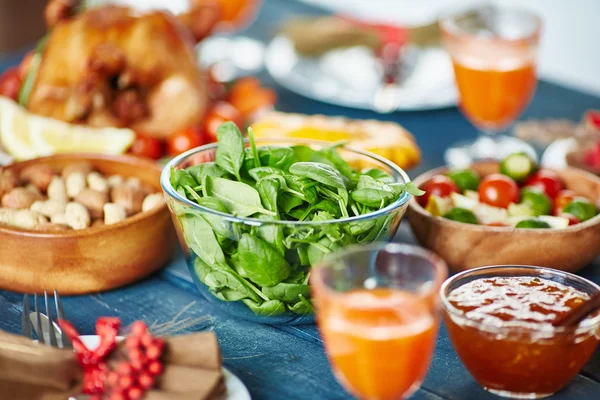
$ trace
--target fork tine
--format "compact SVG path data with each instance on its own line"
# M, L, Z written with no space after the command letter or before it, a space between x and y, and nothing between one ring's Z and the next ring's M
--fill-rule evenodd
M60 297L57 291L58 290L54 290L54 296L57 318L57 319L62 320L60 319L65 320L65 315ZM71 348L72 346L70 342L67 337L61 329L60 332L60 339L62 343L62 348Z
M35 293L34 294L34 301L35 305L36 321L37 325L38 339L39 343L45 344L44 334L43 327L41 321L39 306L38 296L37 292Z
M44 291L44 299L46 311L48 318L48 327L49 333L50 345L54 347L58 347L57 339L55 334L54 319L52 316L52 313L50 307L49 307L47 291L45 289Z
M21 323L21 335L32 339L32 335L31 324L29 317L30 311L28 294L25 294L23 298L23 307Z

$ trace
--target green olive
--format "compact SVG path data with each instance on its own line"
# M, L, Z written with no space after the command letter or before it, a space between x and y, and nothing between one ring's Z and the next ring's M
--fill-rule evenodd
M463 208L455 207L442 216L445 218L459 222L471 224L478 224L478 221L475 215L469 210Z
M527 205L534 212L534 216L545 215L549 215L551 211L552 207L552 202L550 198L543 192L537 188L533 187L527 187L521 190L520 201L523 204Z
M597 209L591 201L586 198L582 197L576 197L566 206L564 207L563 212L571 214L578 218L582 222L589 219L594 217L597 213Z

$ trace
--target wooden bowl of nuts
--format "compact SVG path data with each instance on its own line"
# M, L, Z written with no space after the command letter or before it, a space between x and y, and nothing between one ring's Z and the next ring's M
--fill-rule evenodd
M148 275L163 266L170 258L176 245L176 235L160 187L160 166L150 161L130 156L116 156L89 154L63 154L15 163L0 169L0 277L0 288L15 291L29 293L56 289L62 294L82 294L110 289L130 283Z

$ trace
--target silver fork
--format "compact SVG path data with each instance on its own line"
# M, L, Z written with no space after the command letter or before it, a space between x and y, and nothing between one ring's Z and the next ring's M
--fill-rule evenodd
M40 310L38 295L36 292L34 295L34 301L35 313L30 313L29 296L25 294L23 300L23 310L21 324L22 335L33 339L33 334L31 328L32 323L37 334L39 343L47 344L54 347L65 348L71 347L70 343L62 331L57 325L52 315L52 311L49 304L47 291L44 291L44 302L46 314L43 314ZM54 300L57 319L65 319L64 312L60 298L56 290L54 290Z

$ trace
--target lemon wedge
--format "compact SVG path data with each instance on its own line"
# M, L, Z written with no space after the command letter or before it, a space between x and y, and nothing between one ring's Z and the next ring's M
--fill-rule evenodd
M0 142L7 152L18 160L24 160L59 153L85 152L94 153L122 154L130 147L135 138L135 133L131 129L117 128L98 128L72 124L30 113L25 109L10 99L0 96Z
M390 160L405 170L418 164L420 160L420 151L412 135L397 123L372 120L352 120L340 117L330 117L322 115L309 115L275 112L271 112L257 119L252 126L256 138L297 138L319 140L334 142L339 141L348 141L350 146L361 148L379 155Z

